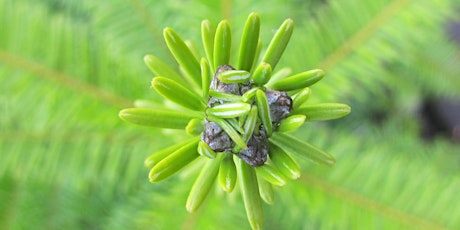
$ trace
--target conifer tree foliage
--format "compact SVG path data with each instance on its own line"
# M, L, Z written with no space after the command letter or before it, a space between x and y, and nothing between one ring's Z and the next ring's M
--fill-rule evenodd
M365 1L348 0L336 1L206 1L117 1L0 0L0 112L0 222L3 229L213 229L249 228L240 193L229 197L213 189L202 207L192 214L188 214L183 207L193 182L198 175L191 167L156 185L149 184L144 176L149 172L141 163L152 153L184 140L187 136L179 131L141 128L127 125L117 117L118 110L134 106L132 102L140 98L156 102L155 106L164 105L162 97L152 92L148 83L153 76L141 60L145 54L154 54L173 67L175 62L163 40L162 28L169 26L182 36L191 40L200 50L201 38L198 26L205 17L215 24L225 17L232 25L235 39L242 35L235 25L244 25L249 12L258 11L262 19L260 39L269 42L282 20L292 18L296 25L291 41L278 65L292 67L292 73L321 67L328 75L312 88L311 103L334 101L350 103L354 113L338 121L309 123L297 130L292 135L321 147L335 156L336 164L332 169L298 160L303 176L280 189L275 188L275 203L270 206L264 204L264 229L335 229L339 228L360 229L457 229L460 225L457 215L460 211L457 196L459 184L457 145L442 137L427 142L419 138L420 124L416 118L418 106L424 98L436 96L458 97L458 46L445 35L445 23L451 20L458 20L455 10L459 3L454 0L393 1L389 0ZM233 47L239 47L237 38Z

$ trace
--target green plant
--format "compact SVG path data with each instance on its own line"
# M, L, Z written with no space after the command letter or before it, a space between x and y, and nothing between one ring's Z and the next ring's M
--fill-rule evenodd
M189 214L183 206L204 157L186 167L175 176L154 185L146 182L147 168L141 166L151 153L189 138L180 130L168 130L127 125L116 115L120 109L131 107L135 99L144 98L157 104L163 99L147 84L153 76L141 60L146 53L153 53L173 67L174 63L162 37L161 28L169 26L199 46L200 42L199 23L205 17L216 24L222 18L228 18L232 25L243 25L249 12L258 11L263 19L259 36L266 46L280 22L280 17L291 17L295 22L295 30L278 67L289 66L295 72L316 68L324 69L328 76L310 88L314 91L307 103L327 101L347 101L354 112L341 120L325 122L307 122L291 135L321 147L334 155L338 163L332 168L298 160L303 176L281 187L273 186L276 203L272 207L262 202L265 218L264 229L460 229L460 202L457 198L460 187L458 169L460 146L440 137L427 142L419 137L416 107L425 96L459 96L459 47L445 35L445 22L458 17L459 0L376 0L372 1L352 0L309 1L291 0L223 0L166 1L130 0L94 1L84 0L0 0L0 121L0 229L249 229L239 186L228 195L216 185L198 212ZM375 123L374 113L381 114L382 119ZM241 33L237 28L233 34L239 38Z
M284 186L287 179L298 179L301 170L291 154L324 165L331 166L335 164L335 160L332 156L320 149L285 133L294 131L306 122L334 119L347 115L350 111L350 106L336 103L305 104L310 94L310 86L322 79L324 75L323 70L312 70L289 76L287 69L282 69L272 74L291 37L294 25L291 19L285 20L276 33L259 61L262 46L259 38L260 22L258 13L251 13L246 21L241 40L236 69L229 64L232 43L230 26L227 20L221 21L215 30L207 19L202 22L201 31L206 57L201 57L192 42L185 41L171 28L164 29L164 37L169 49L182 70L182 74L177 73L163 61L152 55L144 56L145 63L157 75L152 81L152 87L162 96L175 104L174 106L157 106L145 101L138 101L137 108L122 109L119 114L121 119L135 124L170 129L184 129L191 138L155 153L146 159L145 164L150 170L149 178L152 183L164 180L195 160L201 155L205 163L189 194L186 207L189 212L195 212L205 199L216 179L223 190L229 193L233 191L235 184L239 180L248 219L253 229L261 229L263 225L263 214L261 200L269 204L273 203L274 198L272 186Z

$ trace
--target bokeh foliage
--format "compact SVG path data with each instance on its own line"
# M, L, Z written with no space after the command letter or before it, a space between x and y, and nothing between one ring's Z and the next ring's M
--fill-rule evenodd
M226 229L249 228L240 198L226 199L217 191L196 214L187 214L184 207L191 181L183 178L196 178L196 173L192 166L181 174L156 185L149 184L143 161L149 154L186 137L185 133L135 127L122 122L117 116L119 109L130 106L134 100L141 98L162 101L149 87L152 75L142 61L143 55L152 53L174 64L162 39L162 27L173 27L182 36L200 46L200 21L207 18L216 23L225 17L230 20L236 37L240 37L242 24L250 12L258 11L262 20L261 39L268 42L281 21L289 16L296 22L296 30L279 66L293 66L293 72L322 67L328 73L322 83L314 86L312 100L345 102L352 105L353 111L347 118L326 124L309 124L295 134L325 149L337 158L336 166L327 169L304 161L302 177L276 192L275 204L265 207L267 229L459 229L460 203L457 193L460 189L460 147L442 137L427 141L420 138L420 122L416 119L419 106L426 97L458 97L460 92L460 48L446 36L446 22L458 19L458 0L441 0L309 1L287 0L247 1L240 0L150 1L139 0L121 1L0 0L0 188L0 229Z

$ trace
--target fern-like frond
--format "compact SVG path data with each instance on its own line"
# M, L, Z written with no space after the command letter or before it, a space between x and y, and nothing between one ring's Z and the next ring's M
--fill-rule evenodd
M331 2L331 6L320 14L318 21L308 21L296 37L299 42L292 42L296 47L291 46L293 57L303 57L286 59L295 66L324 66L329 75L323 80L328 83L316 87L322 94L317 96L323 100L346 96L359 99L367 98L361 95L355 95L361 92L378 91L380 97L384 97L385 93L380 85L394 85L398 82L388 82L387 75L388 67L383 64L392 60L405 61L409 58L416 58L415 50L422 50L428 47L447 46L442 41L445 34L443 23L452 15L451 4L447 1L374 1L357 3L353 1ZM440 48L433 55L443 56L444 61L451 54ZM397 80L406 78L404 76L399 76ZM367 9L364 13L361 8Z
M460 179L454 164L445 165L446 161L458 162L458 157L454 154L459 148L441 141L432 146L423 143L409 131L400 131L401 124L388 124L383 133L376 131L365 134L373 137L365 138L358 133L359 138L350 137L346 144L335 145L330 142L331 150L338 154L338 160L344 164L331 171L318 168L311 170L312 174L300 180L305 186L306 197L318 196L322 197L323 202L314 201L314 203L305 204L317 213L318 217L326 215L326 210L318 210L322 207L332 208L332 215L337 215L337 226L348 226L353 229L358 227L355 223L365 226L366 222L371 226L375 226L378 222L384 228L443 229L447 228L454 229L459 226L458 222L452 219L452 213L459 213L458 206L455 201L450 200L459 185ZM357 218L362 221L349 222L350 218ZM325 183L314 177L327 178ZM350 205L359 208L355 211ZM438 169L441 164L444 170ZM446 153L446 148L452 149ZM336 203L337 199L344 201Z

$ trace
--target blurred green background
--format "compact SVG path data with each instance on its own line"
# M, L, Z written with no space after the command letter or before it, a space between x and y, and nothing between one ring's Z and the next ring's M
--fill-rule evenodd
M122 122L118 117L118 110L131 106L135 99L163 100L149 87L153 75L141 60L145 54L155 54L175 66L162 38L162 29L167 26L174 28L183 38L192 40L201 51L200 22L208 17L215 25L225 17L232 23L235 50L238 44L244 22L249 12L258 11L262 19L261 34L265 48L276 29L285 18L292 18L297 24L291 41L278 67L289 66L294 72L323 67L328 76L312 88L312 102L340 102L352 105L352 113L346 118L328 122L309 123L296 133L298 137L324 149L337 158L336 166L328 168L302 161L303 177L276 190L275 205L265 205L265 229L460 229L460 165L459 124L442 125L445 119L431 115L448 102L447 109L453 110L460 97L460 46L455 36L459 39L460 4L459 0L272 0L258 1L236 0L162 0L101 1L79 0L0 0L0 229L249 229L240 194L226 195L216 191L196 214L188 214L185 210L185 201L196 172L191 168L159 184L149 184L143 159L154 152L186 137L184 132L144 128ZM458 123L459 113L447 111Z

